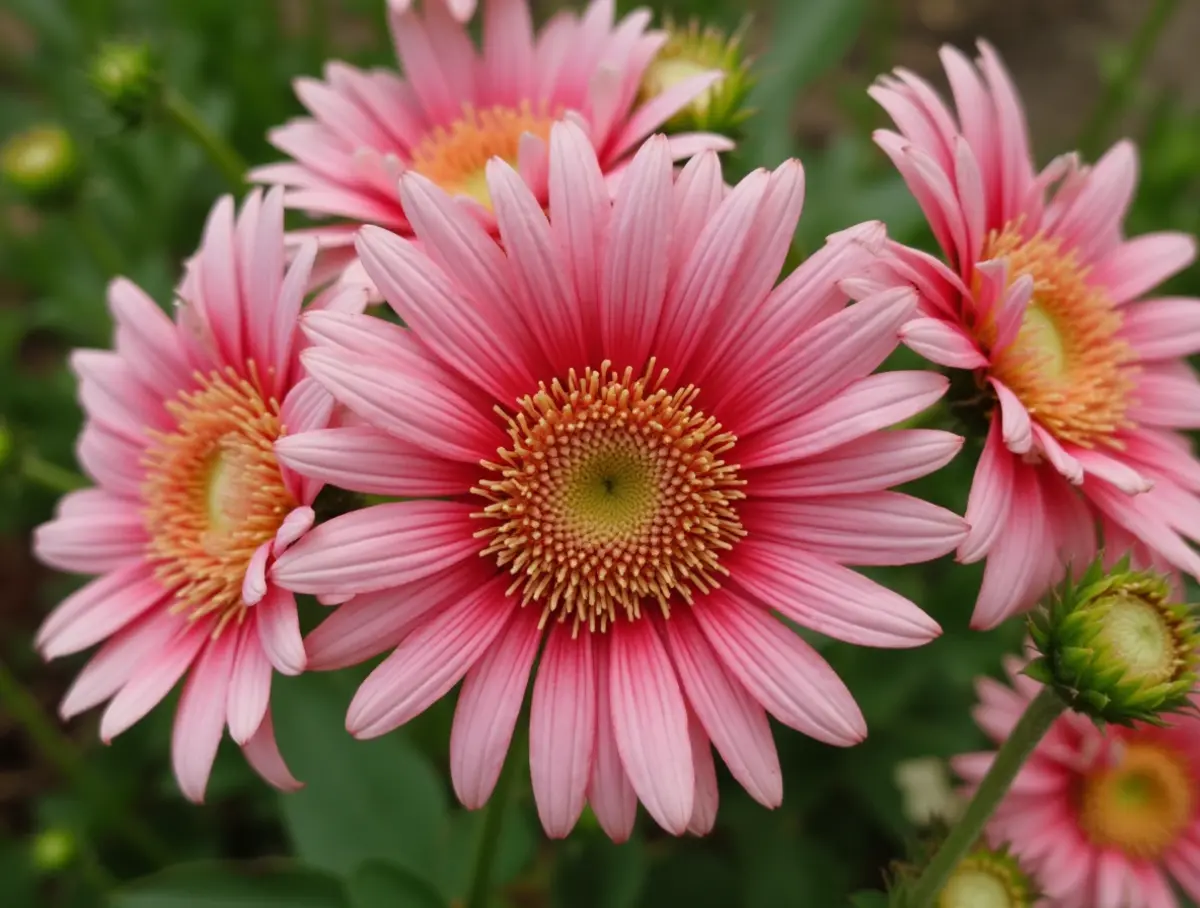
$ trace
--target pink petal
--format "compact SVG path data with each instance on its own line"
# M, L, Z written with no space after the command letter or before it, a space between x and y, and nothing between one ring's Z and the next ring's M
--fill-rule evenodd
M191 369L187 360L186 351L180 340L176 326L159 306L137 286L125 278L117 278L110 283L108 289L108 301L116 326L116 350L141 382L149 387L162 389L166 394L171 389L183 388L191 385Z
M950 462L962 448L963 437L939 430L901 429L873 432L861 438L799 462L755 471L747 481L752 483L755 496L787 499L875 491L898 485L933 472Z
M1122 312L1121 337L1132 346L1140 360L1168 360L1200 353L1200 300L1189 298L1159 298L1128 306Z
M315 511L310 507L305 506L295 508L289 512L280 525L272 542L272 554L277 558L308 531L314 525L316 516Z
M1140 370L1136 377L1137 385L1135 403L1131 415L1137 422L1156 427L1169 428L1200 428L1200 381L1185 363L1171 363L1155 366L1147 365Z
M718 70L711 70L683 80L639 107L626 122L622 130L613 140L612 149L608 156L614 158L621 156L722 78L723 74Z
M247 567L243 580L241 593L243 602L247 605L254 605L261 601L267 591L266 566L271 553L272 543L268 541L261 544L252 555Z
M146 440L134 442L90 419L84 426L76 444L76 456L84 472L109 492L127 498L136 498L140 496L144 475L141 459L145 449Z
M542 636L539 625L540 613L534 606L517 610L511 624L476 664L468 671L458 698L450 739L451 778L459 800L469 809L478 809L488 801L496 784L508 752L525 695L529 676Z
M727 591L717 591L708 596L692 610L708 641L727 668L767 710L783 723L818 740L839 746L848 746L859 742L866 737L865 722L849 691L821 656L794 632L762 608L747 603Z
M43 657L48 660L83 650L109 637L150 611L165 604L169 594L154 576L151 568L143 562L135 562L94 580L67 597L45 620L37 632L36 645Z
M245 745L259 728L268 708L272 677L272 666L263 650L254 623L248 622L243 624L238 633L240 640L236 657L231 668L227 699L227 720L231 736L238 745Z
M346 727L356 738L370 738L385 734L419 714L449 691L486 652L505 628L517 606L505 593L507 578L500 576L474 590L471 594L441 610L412 632L363 682L351 703L346 717Z
M72 352L69 358L71 369L79 378L79 398L87 415L112 431L135 443L145 443L147 429L172 430L173 422L164 408L162 393L148 387L139 380L132 368L118 354L106 351L78 349Z
M719 794L715 766L709 740L700 723L693 714L689 713L689 736L691 744L696 788L695 787L693 812L687 827L689 833L699 836L707 835L714 827L718 808Z
M530 767L535 801L543 827L551 838L562 838L569 834L582 812L591 771L596 729L595 669L592 654L592 634L586 631L576 635L574 627L559 621L551 629L541 657L532 695L530 726Z
M611 626L610 693L614 735L621 759L634 790L655 821L671 834L680 835L686 830L694 809L695 774L689 736L686 705L668 656L651 621L643 618L632 622L620 621Z
M1012 391L998 379L993 377L988 380L996 394L999 404L1002 435L1005 444L1014 454L1023 454L1030 451L1033 443L1032 426L1029 412Z
M242 752L248 762L265 781L284 792L296 791L303 787L303 783L296 780L288 769L279 752L274 732L272 716L269 709L255 734L242 747Z
M1094 285L1105 289L1110 299L1119 305L1138 298L1189 265L1196 258L1196 244L1194 238L1186 234L1170 232L1161 232L1142 235L1122 243L1093 266L1089 278Z
M911 320L902 327L900 334L901 341L916 353L937 364L953 368L974 369L985 367L988 362L975 343L961 328L941 319L922 317Z
M1079 449L1072 452L1088 476L1093 476L1111 484L1127 494L1138 494L1149 491L1153 487L1154 483L1131 465L1124 461L1097 449Z
M909 600L866 578L819 555L756 537L741 542L730 567L734 582L766 607L775 610L796 623L831 637L858 645L892 648L906 648L923 645L938 636L941 630L937 623Z
M970 490L965 518L969 528L967 536L959 547L957 558L962 563L969 564L982 558L993 548L1008 519L1013 492L1013 458L1002 442L1000 421L993 417L988 437L976 469Z
M305 670L307 661L299 627L298 614L294 595L285 589L271 584L264 599L253 608L253 617L257 626L258 638L266 656L276 670L285 675L297 675Z
M398 586L435 574L479 552L482 544L473 536L476 527L471 515L477 507L466 503L438 501L412 501L377 505L337 517L314 528L275 562L270 579L290 590L312 593L365 592Z
M763 708L738 681L731 677L712 650L688 609L680 609L667 622L665 637L676 669L688 701L733 776L755 800L769 808L777 807L783 802L783 784L781 770L768 719Z
M627 841L634 827L637 811L637 797L622 762L616 738L611 693L611 636L606 634L594 648L596 675L596 720L595 749L592 761L592 772L587 791L587 797L601 827L612 840L618 844Z
M1083 480L1084 469L1078 457L1067 451L1050 432L1035 421L1032 425L1032 431L1036 444L1036 448L1055 469L1065 478L1074 485L1079 485Z
M181 790L188 799L198 804L203 803L207 783L225 726L227 693L237 648L237 635L227 631L207 645L201 653L183 689L173 727L171 750L174 771Z

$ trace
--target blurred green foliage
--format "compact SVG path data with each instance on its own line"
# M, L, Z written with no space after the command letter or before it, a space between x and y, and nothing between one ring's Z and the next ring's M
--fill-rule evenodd
M69 466L80 417L63 354L71 347L109 344L104 285L117 272L128 275L165 303L214 197L225 190L220 174L194 145L154 119L134 127L105 108L86 64L101 43L115 38L146 41L163 67L163 77L251 162L272 160L264 130L300 111L288 83L335 54L361 64L391 63L382 0L7 0L0 16L0 136L52 121L70 131L88 178L70 208L33 209L12 190L0 192L0 422L6 453L0 468L0 529L13 575L0 616L0 658L26 680L49 709L78 664L40 668L30 648L30 630L75 581L38 572L24 554L28 529L49 514L55 495L21 477L29 461ZM458 808L445 778L452 699L381 741L354 742L342 729L355 672L279 680L275 713L283 748L308 788L288 797L269 791L228 747L218 761L204 810L183 802L166 764L172 701L107 748L95 742L95 718L80 720L63 741L82 754L86 783L50 768L19 733L0 727L0 779L11 772L24 788L0 805L0 902L5 908L111 906L115 908L378 908L395 905L442 908L463 897L483 818ZM566 842L547 843L536 822L526 770L517 775L516 807L507 814L496 872L497 907L634 908L663 905L820 908L847 904L850 893L880 886L880 872L912 832L893 773L900 760L975 750L984 744L970 718L975 677L997 671L1002 654L1017 649L1023 631L1015 624L986 635L966 629L981 570L944 560L916 569L874 571L876 577L929 609L946 634L920 653L874 651L823 642L822 649L859 699L872 733L862 746L843 752L782 729L777 735L787 788L784 808L766 812L722 775L722 805L715 833L703 840L674 840L644 821L631 844L613 846L588 814ZM851 49L888 47L896 4L879 0L786 0L755 4L758 78L746 141L732 157L731 175L799 153L808 173L808 200L797 242L798 257L835 230L866 218L884 219L898 240L920 242L923 228L916 205L870 143L869 127L880 120L863 101L864 77L845 89L844 129L799 148L792 123L812 84L836 69ZM1130 91L1121 96L1141 114L1144 179L1129 230L1200 228L1200 116L1172 99ZM962 513L975 455L969 452L913 491ZM747 11L739 0L674 0L669 11L735 28ZM1195 274L1177 281L1177 291L1200 290ZM853 904L875 907L879 898L863 893ZM894 365L917 365L903 352Z

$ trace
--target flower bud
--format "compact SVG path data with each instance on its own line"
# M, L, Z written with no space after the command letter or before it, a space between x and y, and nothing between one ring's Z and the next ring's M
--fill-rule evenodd
M1138 721L1162 724L1162 715L1190 708L1189 696L1197 684L1197 666L1200 644L1195 617L1189 605L1171 602L1171 589L1167 578L1150 571L1131 571L1126 559L1107 572L1098 559L1077 582L1069 577L1031 621L1031 635L1039 654L1026 669L1026 674L1053 687L1070 707L1099 721L1128 725Z
M938 896L935 908L1032 908L1038 896L1030 879L1006 848L994 849L979 847L960 862Z
M748 62L743 53L741 32L728 36L714 27L701 28L695 19L685 28L668 21L664 24L669 38L645 73L640 94L644 101L661 95L684 80L711 70L720 70L724 77L695 98L664 125L668 132L699 130L733 135L752 112L744 103L752 82Z
M92 60L89 73L92 84L111 110L129 127L138 126L157 102L161 88L160 74L150 47L142 43L111 42L103 46Z
M63 869L71 863L76 853L76 841L70 830L59 828L53 828L44 831L37 835L33 842L32 855L32 863L39 871L52 872Z
M6 181L31 202L46 205L66 203L74 199L81 183L82 167L78 151L69 134L59 126L46 125L35 127L13 136L0 149L0 171Z

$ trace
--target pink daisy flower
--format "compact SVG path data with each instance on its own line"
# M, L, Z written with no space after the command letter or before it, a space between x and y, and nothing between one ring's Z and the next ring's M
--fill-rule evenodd
M1006 843L1034 875L1052 908L1178 908L1171 880L1193 899L1200 899L1200 716L1190 714L1170 716L1171 726L1109 727L1103 732L1086 716L1068 712L1058 719L1021 770L1010 791L990 821L988 835L995 845ZM1042 685L1021 674L1023 662L1014 657L1006 664L1012 688L987 677L978 682L980 704L974 713L980 728L999 745L1009 734ZM952 766L972 787L981 781L995 754L987 752L956 756Z
M285 274L282 191L249 196L236 220L231 198L219 200L209 217L201 247L186 269L174 322L136 286L123 278L112 282L107 299L116 324L115 351L79 350L71 358L87 420L76 449L80 463L97 486L65 495L53 520L36 529L34 548L40 560L61 571L102 575L66 599L43 623L35 641L45 659L61 657L103 643L70 688L60 708L66 719L107 700L100 735L107 742L146 715L187 674L171 743L175 774L186 797L200 802L225 725L252 765L270 783L285 789L297 787L276 747L268 701L272 673L299 674L306 662L293 595L267 577L271 562L311 528L319 483L278 464L272 445L282 434L325 427L334 402L300 367L298 317L316 250L312 242L303 247ZM349 291L328 303L361 303L362 294Z
M983 42L976 66L951 47L941 53L958 111L957 121L926 82L902 70L870 89L901 130L875 134L921 205L947 261L894 244L887 279L918 288L922 313L903 329L906 345L942 366L970 371L952 385L951 398L978 409L991 424L973 483L966 516L972 530L957 552L961 562L988 561L972 625L986 629L1032 604L1063 572L1063 563L1087 564L1094 555L1098 522L1114 558L1130 550L1139 564L1200 574L1200 558L1182 537L1200 538L1200 467L1178 429L1200 427L1200 385L1183 357L1200 350L1200 300L1141 297L1194 259L1195 241L1182 233L1161 233L1125 240L1121 226L1137 180L1136 152L1129 142L1118 143L1093 167L1079 167L1074 154L1061 157L1037 174L1032 167L1021 103L995 52Z
M517 171L498 159L487 166L501 244L428 178L408 173L400 188L417 240L364 227L357 248L367 271L410 331L367 316L310 315L305 365L364 425L289 436L276 445L291 468L339 486L409 499L368 508L320 526L276 561L272 575L288 587L347 602L306 639L312 668L333 669L394 650L363 684L349 709L346 727L361 738L384 734L419 714L463 679L450 745L453 784L471 809L487 801L506 755L534 661L541 652L532 694L530 762L538 812L549 835L565 836L589 801L605 831L619 841L630 834L638 801L670 833L705 832L714 821L717 793L710 742L751 795L769 807L780 804L783 784L766 714L825 743L854 745L867 731L850 693L827 664L780 616L843 641L906 648L931 640L940 630L917 606L845 566L918 562L950 551L965 534L960 517L888 487L932 471L953 458L961 439L938 431L883 431L941 397L947 381L926 371L870 374L897 345L899 329L916 307L911 289L889 290L851 306L837 284L880 252L884 228L870 223L840 234L774 290L802 205L803 174L795 160L726 189L715 152L704 152L675 175L669 143L659 135L644 143L611 200L594 148L581 127L564 122L550 132L549 218Z
M297 119L270 132L271 143L294 160L260 167L251 174L256 181L288 187L288 206L357 223L316 231L326 245L350 247L358 223L377 224L405 234L412 230L397 191L398 176L412 170L469 204L486 223L492 223L485 166L492 157L501 157L517 168L542 202L548 189L546 138L553 122L569 117L584 128L606 175L616 175L642 140L722 77L718 70L698 74L639 104L639 90L646 70L668 37L665 32L647 30L652 14L643 8L614 23L614 0L594 0L581 17L563 10L535 34L528 0L487 0L483 7L483 51L476 48L461 21L473 16L475 3L458 0L427 0L420 14L409 0L390 3L389 19L404 78L387 70L364 71L340 62L328 63L324 81L308 78L296 80L296 93L313 117ZM672 158L683 158L703 149L727 150L733 143L715 134L691 133L670 138Z

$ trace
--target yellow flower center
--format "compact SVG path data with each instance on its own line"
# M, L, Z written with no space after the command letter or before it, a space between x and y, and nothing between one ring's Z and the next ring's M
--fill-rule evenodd
M1179 671L1180 662L1174 630L1161 608L1140 596L1118 591L1099 600L1093 608L1103 612L1098 643L1107 648L1115 661L1123 667L1125 677L1144 686L1151 686L1172 680Z
M717 575L727 573L719 557L745 534L733 503L744 498L737 466L722 459L737 439L693 405L699 391L692 385L672 392L663 387L667 371L655 372L653 360L640 379L629 369L617 374L606 360L598 370L571 371L565 383L556 380L521 400L517 412L508 418L511 446L498 451L498 462L482 464L492 474L472 490L490 502L478 516L491 524L477 534L488 542L483 551L516 576L509 592L521 591L523 604L534 602L543 608L543 622L552 614L602 632L620 612L630 619L639 618L644 603L653 603L667 616L673 597L691 603L695 592L706 592L719 585Z
M536 113L527 101L517 109L497 106L480 111L465 105L462 116L448 127L437 127L413 150L411 169L427 177L449 193L467 195L490 209L491 200L485 177L486 164L492 157L499 157L516 166L521 135L527 132L546 139L556 118L547 114L543 108Z
M956 868L937 899L936 908L1031 908L1034 900L1028 878L1010 855L1004 853L981 850L967 856Z
M991 349L993 375L1009 387L1034 418L1060 440L1091 448L1099 444L1116 447L1115 431L1130 424L1126 416L1132 384L1128 366L1131 350L1117 336L1122 316L1104 292L1087 281L1087 268L1078 263L1074 252L1063 253L1060 240L1042 237L1024 238L1016 222L988 236L982 259L1006 258L1010 283L1027 274L1034 279L1034 291L1014 343L1001 350ZM994 320L979 326L978 337L990 349L997 339Z
M1079 821L1084 833L1097 846L1117 849L1134 858L1156 860L1175 843L1191 823L1197 803L1197 782L1186 759L1182 754L1159 744L1135 743L1124 746L1116 764L1099 768L1084 778L1081 790Z
M201 378L200 388L166 404L176 421L176 430L157 434L143 461L148 473L143 487L150 556L160 580L175 591L175 609L195 619L214 613L218 615L217 632L231 619L241 620L245 609L241 593L245 571L256 548L273 538L285 516L297 505L283 480L274 452L274 442L283 432L278 401L263 396L253 362L246 380L230 369Z

